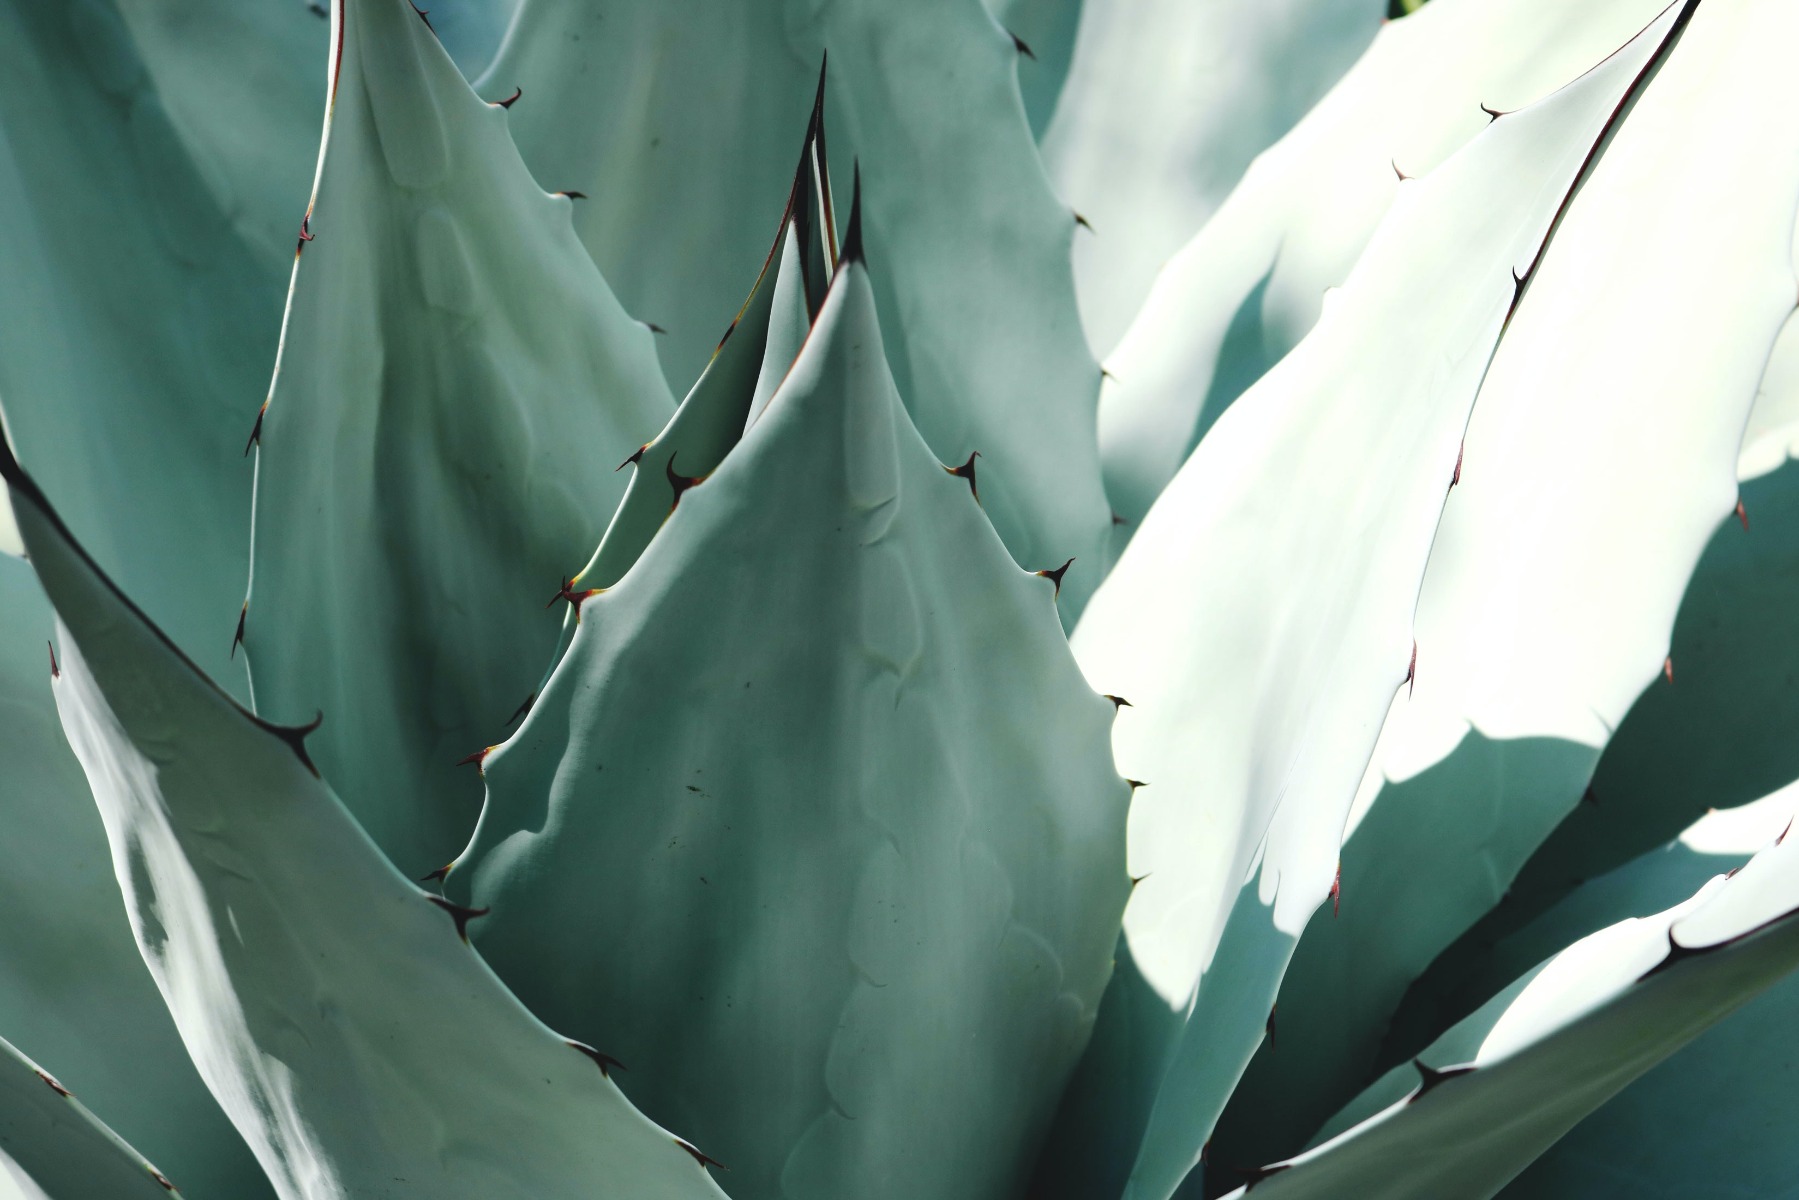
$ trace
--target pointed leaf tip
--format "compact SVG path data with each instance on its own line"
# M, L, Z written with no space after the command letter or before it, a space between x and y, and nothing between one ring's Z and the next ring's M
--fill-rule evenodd
M853 167L851 212L840 253L840 263L858 263L866 267L862 230L860 172L858 159Z

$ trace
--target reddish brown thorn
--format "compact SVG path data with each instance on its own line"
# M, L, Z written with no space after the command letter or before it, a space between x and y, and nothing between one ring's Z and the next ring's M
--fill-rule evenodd
M236 649L242 642L244 638L247 615L247 599L240 610L240 615L236 625L229 657L234 659Z
M481 766L484 762L485 757L496 747L487 746L456 761L453 765L458 766L474 765Z
M1272 1050L1278 1048L1276 1032L1276 1015L1279 1004L1271 1005L1271 1009L1265 1023L1265 1032Z
M1127 876L1133 890L1146 879L1150 877L1153 872L1146 872L1142 875L1136 876Z
M1458 445L1458 453L1453 472L1450 487L1452 489L1459 484L1465 450L1465 441Z
M34 1068L35 1074L47 1085L64 1098L72 1098L72 1093L54 1077L40 1068Z
M1334 880L1329 893L1333 908L1333 918L1340 916L1340 903L1342 879L1342 872L1341 863L1339 862Z
M505 723L503 727L510 726L527 715L533 706L538 694L534 691L523 701Z
M640 463L643 455L649 447L648 442L635 451L618 465L615 469L615 473L627 465L635 465Z
M623 1064L611 1056L603 1053L584 1043L569 1039L566 1044L594 1061L598 1066L603 1077L609 1078L612 1069L627 1070Z
M1129 786L1132 792L1144 786L1148 786L1146 782L1127 778L1125 781Z
M652 322L645 322L646 326L653 334L664 335L668 332L666 329Z
M1749 521L1743 501L1739 498L1734 511L1743 529L1746 533L1749 529Z
M1062 580L1075 558L1071 557L1059 567L1054 569L1040 570L1033 574L1051 580L1054 585L1054 595L1059 598L1059 593Z
M1489 116L1489 123L1498 119L1507 113L1491 108L1483 102L1480 105L1481 110Z
M981 454L977 451L973 451L966 462L958 467L944 467L945 471L952 476L964 479L968 482L974 499L979 503L978 487L976 477L976 460Z
M503 100L495 102L490 102L492 107L499 107L503 109L509 109L522 95L522 88L515 86L514 94Z
M1396 176L1399 181L1405 181L1412 178L1397 166L1396 160L1390 160L1390 164Z
M1091 233L1095 232L1094 228L1088 219L1084 215L1076 210L1073 214L1076 225L1087 230Z
M1793 827L1793 818L1790 817L1787 825L1776 839L1774 844L1778 846L1782 844Z
M665 464L665 475L673 491L673 499L671 503L671 513L678 505L684 492L703 482L703 477L688 477L677 474L672 466L678 454L672 454Z
M419 9L415 3L412 6L415 12L424 22L427 28L435 35L435 30L429 20L429 10Z
M426 899L449 913L454 921L458 935L464 942L468 942L467 929L468 923L474 919L488 914L491 910L485 907L477 909L456 904L439 896L426 893Z
M1016 34L1008 31L1017 52L1032 60L1037 61L1034 53L1028 44Z
M1665 658L1663 668L1663 673L1668 683L1672 684L1674 681L1674 675L1671 655Z
M442 882L454 867L454 860L419 878L419 883Z
M1408 687L1408 698L1412 696L1415 686L1415 675L1417 656L1417 642L1414 640L1405 680Z
M149 1167L149 1172L154 1181L166 1190L172 1193L176 1191L175 1185L161 1172L153 1167Z
M51 673L52 680L60 677L60 668L55 653L53 643L47 642L49 653Z
M1110 694L1104 694L1103 698L1113 702L1115 706L1115 710L1122 707L1134 707L1131 702L1121 696Z
M716 1167L721 1170L729 1170L725 1165L701 1151L696 1146L677 1136L673 1136L674 1142L691 1156L704 1168L709 1166Z
M566 601L578 611L585 599L597 594L600 589L588 589L577 592L573 590L573 580L565 577L561 586L557 592L544 607L549 608L559 601Z
M251 449L260 444L260 437L267 408L267 401L265 401L259 410L251 432L242 456L247 457Z
M573 200L584 200L588 198L585 193L579 191L569 190L562 190L551 194L563 197Z
M314 236L310 233L309 229L310 213L306 213L303 217L302 223L299 234L299 242L303 244L314 240Z
M1449 1079L1472 1072L1476 1069L1472 1064L1439 1069L1431 1068L1415 1057L1411 1062L1421 1077L1420 1087L1408 1098L1407 1103L1414 1103L1429 1092Z

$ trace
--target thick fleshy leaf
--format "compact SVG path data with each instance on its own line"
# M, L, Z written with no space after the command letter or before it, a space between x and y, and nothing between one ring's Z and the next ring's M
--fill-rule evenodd
M1256 161L1214 217L1166 266L1124 340L1106 361L1112 376L1101 393L1100 432L1107 490L1116 511L1134 525L1227 405L1294 347L1318 319L1326 292L1345 280L1400 191L1400 175L1427 176L1486 126L1488 112L1521 108L1580 74L1635 34L1666 5L1662 0L1434 0L1416 14L1386 25L1362 59L1308 116Z
M289 266L295 226L304 209L326 95L331 46L328 8L318 0L267 0L251 4L212 0L174 4L159 0L78 0L68 6L88 61L102 63L134 53L141 58L141 72L163 102L175 139L165 149L186 152L216 211L258 261L265 338L279 319L265 310L279 298L279 281ZM206 310L204 298L197 307L210 320L224 315ZM176 209L175 217L199 218L206 210L185 214Z
M1789 1033L1799 1008L1799 976L1790 975L1598 1108L1512 1183L1505 1194L1513 1197L1593 1200L1650 1193L1706 1195L1774 1196L1789 1187L1799 1164L1793 1139L1785 1136L1793 1067ZM1543 951L1622 918L1656 911L1690 892L1707 875L1733 868L1788 829L1799 803L1799 786L1791 785L1757 802L1707 814L1672 843L1583 886L1542 917L1493 949L1491 969L1539 960Z
M544 185L587 192L574 217L583 240L632 313L669 330L661 346L669 376L680 384L697 376L766 250L767 224L788 190L792 132L802 126L821 60L829 50L828 112L837 161L860 159L868 240L887 351L900 394L925 440L943 462L961 463L978 450L983 504L1017 562L1033 570L1077 558L1063 588L1063 612L1076 615L1102 573L1111 517L1099 476L1095 424L1099 371L1082 338L1068 255L1075 219L1050 191L1020 102L1016 43L978 0L855 0L806 8L716 0L682 5L527 2L482 86L485 95L525 89L512 117L522 152ZM566 135L570 112L595 114L577 138Z
M1386 0L1138 0L1084 5L1067 83L1043 143L1045 163L1059 194L1092 223L1095 235L1076 239L1074 260L1083 323L1094 348L1103 355L1118 343L1164 263L1202 227L1258 154L1282 136L1324 95L1374 38L1386 14Z
M1273 992L1294 939L1333 885L1342 827L1390 701L1413 674L1413 610L1468 414L1502 333L1520 299L1528 306L1540 250L1617 115L1637 91L1690 11L1676 7L1596 69L1540 103L1496 123L1441 168L1405 187L1362 260L1307 341L1233 407L1164 493L1080 625L1074 647L1094 686L1129 698L1114 737L1121 768L1146 783L1133 805L1130 830L1131 873L1146 877L1126 910L1125 929L1138 970L1172 1010L1189 1012L1132 1175L1138 1196L1167 1196L1194 1164L1229 1089L1261 1037ZM1230 955L1215 957L1229 921L1242 927ZM1238 902L1238 890L1254 875L1256 896Z
M252 196L224 196L219 172L202 162L177 123L175 102L110 0L5 0L0 12L0 223L8 232L0 241L0 391L18 452L45 474L61 508L98 557L225 685L242 691L242 677L229 669L227 642L247 562L250 473L241 459L244 410L265 384L279 325L280 278L235 222L253 214ZM234 60L213 69L225 88L244 85ZM287 101L283 89L270 83L267 103ZM294 222L304 202L303 192L290 198Z
M1213 1141L1224 1162L1266 1162L1291 1154L1367 1081L1381 1037L1406 990L1435 957L1498 902L1527 857L1579 802L1604 744L1645 686L1661 685L1677 608L1691 572L1720 521L1736 534L1738 444L1777 333L1795 304L1790 241L1799 204L1799 130L1782 111L1784 48L1799 41L1799 9L1787 0L1710 0L1621 126L1565 216L1480 390L1416 607L1417 685L1395 698L1357 803L1341 864L1341 912L1320 913L1307 928L1281 990L1280 1044L1263 1044Z
M1128 889L1121 840L1128 793L1107 747L1113 704L1086 689L1055 616L1055 582L1016 569L964 480L945 471L910 425L887 372L868 272L854 261L855 231L803 356L739 445L703 483L681 482L667 525L614 587L585 598L573 644L520 730L484 762L490 796L474 841L445 880L454 899L494 910L475 932L484 953L544 1018L580 1036L589 1030L631 1066L622 1081L634 1099L729 1162L738 1197L977 1197L1013 1194L1093 1022Z
M1481 1200L1494 1194L1584 1116L1694 1037L1787 975L1799 962L1799 838L1766 849L1730 877L1714 879L1687 902L1654 916L1623 921L1577 942L1529 974L1435 1043L1414 1066L1395 1068L1327 1126L1328 1141L1291 1161L1262 1168L1263 1178L1248 1189L1258 1200L1379 1194L1397 1200Z
M95 793L140 949L197 1067L285 1200L541 1197L719 1197L695 1151L644 1119L608 1080L604 1055L552 1033L520 1005L465 943L471 911L444 904L399 876L315 772L302 730L270 724L248 713L200 672L93 564L4 446L0 463L31 558L58 614L62 667L55 694L65 731Z
M179 1194L168 1178L90 1112L62 1083L0 1038L0 1195L23 1200L158 1200Z
M1468 981L1494 945L1560 901L1573 888L1663 844L1703 812L1707 798L1725 806L1745 803L1799 773L1799 745L1790 733L1799 726L1799 697L1789 682L1799 657L1799 630L1790 616L1799 604L1799 464L1791 464L1740 485L1749 529L1732 517L1716 531L1693 576L1672 631L1673 683L1661 678L1640 696L1603 752L1584 796L1519 870L1502 902L1439 955L1408 992L1387 1036L1381 1059L1391 1063L1413 1054L1491 994ZM1590 757L1584 746L1569 750Z
M64 739L52 699L49 645L54 619L29 565L0 558L0 822L0 841L12 849L0 878L0 907L21 917L0 923L0 1027L21 1050L55 1066L59 1076L126 1138L179 1179L189 1200L245 1200L270 1194L261 1171L198 1077L132 938L103 829L83 773ZM92 1189L77 1196L104 1196Z
M612 465L655 432L672 408L647 330L624 313L573 235L569 200L536 187L506 132L507 110L478 99L406 0L339 1L334 19L340 45L315 196L297 258L281 356L256 431L257 477L252 585L241 627L259 713L296 724L326 713L311 752L371 836L411 875L444 863L465 842L479 806L479 779L453 765L470 750L495 740L541 674L558 633L544 600L595 545L627 482Z

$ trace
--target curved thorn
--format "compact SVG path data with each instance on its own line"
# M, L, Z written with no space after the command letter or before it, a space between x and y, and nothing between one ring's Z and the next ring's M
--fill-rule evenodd
M247 598L240 609L240 614L236 625L229 658L234 659L236 649L243 642L247 617Z
M442 882L454 867L454 860L448 863L421 877L418 882L422 883L435 882Z
M537 694L534 690L518 707L505 723L503 727L510 726L521 719L529 713L537 698Z
M632 465L639 464L644 454L650 446L649 442L641 446L618 465L615 469L615 473L627 465Z
M569 190L561 190L550 194L562 197L572 200L584 200L588 198L585 193L579 191Z
M522 88L515 86L515 91L508 98L495 102L491 102L491 106L505 109L509 109L522 95Z
M465 943L468 941L467 930L468 923L473 919L490 914L490 908L471 908L456 904L442 897L426 893L425 898L450 914L455 924L458 935Z
M1038 61L1036 56L1029 45L1015 33L1007 30L1017 52L1034 61Z
M677 507L684 493L688 490L702 482L704 477L688 477L676 474L672 466L679 452L671 454L665 465L665 475L673 491L673 500L671 504L671 512Z
M1115 709L1125 707L1134 707L1129 700L1115 694L1103 694L1103 698L1108 700L1115 704Z
M484 762L485 757L496 747L492 746L486 746L479 750L467 755L452 764L459 767L469 765L481 766Z
M1746 533L1749 529L1749 519L1747 515L1745 505L1743 500L1739 497L1734 512L1740 523L1742 528Z
M266 399L259 409L249 438L246 443L243 456L248 457L251 449L259 446L264 418L269 403Z
M64 1098L73 1098L72 1092L53 1076L40 1068L33 1067L35 1074L48 1086Z
M53 680L60 677L60 667L55 652L53 642L46 641L49 652L51 675Z
M1341 862L1339 861L1334 879L1329 894L1332 904L1334 919L1340 915L1340 900L1342 888L1342 871Z
M1409 663L1404 682L1408 688L1408 699L1412 696L1415 686L1416 665L1418 649L1416 640L1414 639Z
M1079 227L1086 229L1090 233L1096 232L1088 219L1078 211L1073 211L1074 223Z
M980 451L973 451L964 464L958 467L943 467L948 474L967 480L973 497L979 503L978 487L976 477L976 465L975 460L980 457Z
M1493 108L1482 102L1479 107L1489 118L1489 123L1498 119L1507 113Z
M1051 580L1054 585L1054 595L1059 599L1059 593L1063 578L1075 558L1071 557L1060 566L1053 569L1034 571L1037 576Z
M565 1039L567 1045L593 1060L598 1066L603 1077L609 1078L611 1069L624 1070L628 1069L620 1061L584 1043L571 1039Z
M1663 666L1663 673L1665 678L1670 685L1674 682L1674 674L1671 655L1665 658Z
M1472 1073L1477 1068L1473 1065L1462 1065L1439 1069L1429 1067L1420 1058L1414 1057L1411 1063L1420 1075L1420 1084L1417 1090L1408 1097L1407 1103L1414 1103L1425 1095L1451 1078Z
M1125 781L1129 786L1132 792L1144 786L1148 786L1146 782L1127 778Z
M716 1167L721 1170L729 1170L725 1165L701 1151L692 1144L677 1136L671 1135L674 1142L697 1161L704 1168L709 1166Z
M646 326L653 334L662 335L667 335L667 329L653 322L643 322Z

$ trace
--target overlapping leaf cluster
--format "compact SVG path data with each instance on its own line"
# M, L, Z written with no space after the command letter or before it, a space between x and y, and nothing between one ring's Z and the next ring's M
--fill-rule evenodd
M1438 0L1383 26L1383 4L921 0L616 5L336 0L329 5L0 0L0 405L0 716L8 921L0 945L0 1192L28 1197L595 1197L1273 1197L1689 1194L1724 1174L1771 1195L1791 1168L1779 1074L1799 949L1791 601L1799 135L1781 96L1799 14L1786 0Z

